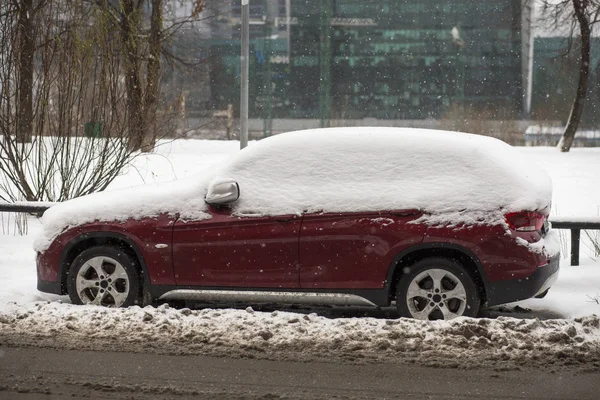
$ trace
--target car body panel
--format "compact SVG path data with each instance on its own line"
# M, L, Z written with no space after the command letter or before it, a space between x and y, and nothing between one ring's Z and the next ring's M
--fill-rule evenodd
M286 288L298 288L298 239L301 221L301 217L290 215L270 217L252 216L234 216L227 208L219 209L210 206L211 219L192 221L178 220L175 225L173 236L173 256L176 281L178 285L237 287Z
M211 219L196 221L184 221L166 214L153 218L131 219L121 222L97 222L73 228L62 233L44 253L37 254L38 289L53 293L67 293L62 280L69 267L65 257L81 243L107 238L124 241L132 247L139 258L150 292L159 294L179 288L190 290L196 288L277 290L310 293L350 293L365 296L379 306L389 303L392 275L400 259L414 251L450 248L463 253L475 261L488 294L488 305L527 298L537 294L558 271L557 255L550 259L543 254L517 243L517 238L535 242L543 236L543 232L525 233L509 230L504 226L474 226L444 227L413 223L420 214L398 212L290 215L275 217L233 216L228 209L211 209Z
M490 306L528 299L539 295L548 290L557 279L559 272L560 254L556 254L548 259L547 264L537 267L532 274L523 278L504 280L489 282L487 286L487 292L488 298L487 305Z
M470 226L446 227L429 227L425 236L424 243L435 242L452 243L470 250L477 258L479 262L483 267L486 281L490 282L525 278L535 273L538 267L546 264L549 260L543 254L531 251L527 246L517 244L517 237L521 238L525 236L533 242L538 241L541 237L540 233L522 233L511 230L503 226L474 225Z
M300 264L300 287L310 289L340 288L353 289L376 289L384 287L389 269L396 255L404 249L422 242L426 227L419 224L408 224L420 215L415 210L407 211L372 213L340 214L308 214L303 217L299 246Z
M129 219L122 221L96 222L79 226L68 230L59 235L47 250L37 256L38 274L39 278L44 281L58 281L63 278L69 267L67 259L71 250L76 250L77 246L85 241L89 241L88 247L98 244L102 239L124 240L133 248L145 269L144 273L150 284L163 285L174 285L175 281L172 266L172 253L171 248L173 227L176 217L167 214L163 214L153 218Z

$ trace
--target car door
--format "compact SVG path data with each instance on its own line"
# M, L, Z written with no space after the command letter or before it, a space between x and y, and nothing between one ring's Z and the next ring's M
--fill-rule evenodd
M375 289L384 287L389 267L398 253L403 249L422 242L426 228L421 224L408 224L422 214L416 210L404 210L395 212L330 214L317 213L305 215L302 224L299 244L300 278L300 287L310 289Z
M228 208L216 208L209 205L210 219L195 221L179 220L175 223L173 237L173 254L175 278L178 285L212 287L277 288L298 288L298 241L301 219L296 216L285 216L273 217L246 215L242 216L232 215Z

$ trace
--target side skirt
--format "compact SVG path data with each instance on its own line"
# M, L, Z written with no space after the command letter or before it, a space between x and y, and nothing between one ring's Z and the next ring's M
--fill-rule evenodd
M361 306L380 307L389 305L388 293L386 289L335 291L284 290L260 289L210 288L199 287L152 286L150 290L154 298L162 300L187 300L215 302L275 303L290 304L323 305L348 306Z

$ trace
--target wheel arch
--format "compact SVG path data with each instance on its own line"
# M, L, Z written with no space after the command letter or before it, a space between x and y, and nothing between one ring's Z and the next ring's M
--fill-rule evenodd
M478 257L471 251L463 246L451 243L435 242L433 243L423 243L406 249L397 255L388 270L386 281L388 289L388 298L390 302L395 296L397 285L399 280L404 273L404 268L426 258L435 257L442 257L458 261L467 271L472 278L479 291L482 305L487 301L486 285L487 283L486 275L482 264Z
M70 266L77 256L87 249L96 246L106 245L107 246L118 246L122 248L137 260L140 275L142 279L141 285L142 289L150 282L148 270L143 256L135 242L131 238L126 235L121 233L100 231L101 232L90 232L81 234L70 241L64 248L61 254L59 264L59 276L61 284L61 290L62 294L67 294L67 279Z

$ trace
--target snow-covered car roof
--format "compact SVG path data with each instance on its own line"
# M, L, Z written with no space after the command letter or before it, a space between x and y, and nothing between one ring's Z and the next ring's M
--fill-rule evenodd
M511 211L532 210L548 207L551 200L551 180L546 172L531 162L524 160L515 149L501 141L490 137L453 132L403 128L373 128L358 127L319 129L291 132L260 141L240 153L218 172L218 178L231 178L239 183L242 195L233 207L235 212L272 215L308 212L349 212L379 210L419 209L432 213L503 210Z
M155 216L164 213L179 213L185 220L210 218L204 200L211 179L232 178L240 184L241 197L232 207L233 213L239 215L279 215L309 212L354 212L388 210L420 209L426 212L429 223L503 223L504 212L542 209L550 206L552 187L548 174L532 162L527 161L510 146L494 138L454 132L401 128L354 127L306 130L277 135L252 144L215 171L213 176L198 177L161 185L148 185L131 189L99 193L68 201L50 208L43 216L44 229L34 245L39 252L45 250L56 236L68 228L95 221L112 221Z

